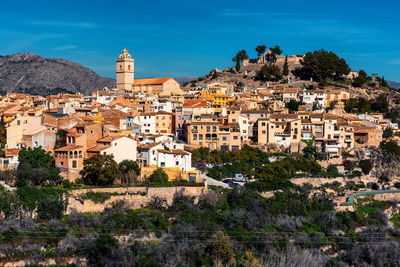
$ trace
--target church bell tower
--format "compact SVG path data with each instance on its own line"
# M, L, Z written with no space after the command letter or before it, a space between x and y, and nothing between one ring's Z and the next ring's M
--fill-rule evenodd
M124 49L116 61L116 81L117 89L120 90L131 91L134 81L134 60L131 56L126 49Z

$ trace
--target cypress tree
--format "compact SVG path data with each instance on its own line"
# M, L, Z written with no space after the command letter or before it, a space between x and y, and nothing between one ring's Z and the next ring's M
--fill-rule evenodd
M283 76L285 76L289 75L288 60L287 56L285 57L285 61L284 63L282 72Z

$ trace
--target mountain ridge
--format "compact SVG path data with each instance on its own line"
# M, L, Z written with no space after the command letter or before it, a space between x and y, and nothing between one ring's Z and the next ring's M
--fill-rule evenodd
M59 58L46 58L30 52L24 52L11 55L0 56L0 93L4 94L10 92L28 93L35 95L45 95L51 93L71 93L80 92L84 94L88 94L95 90L101 89L105 87L115 87L115 80L101 77L92 70L77 63L67 60Z

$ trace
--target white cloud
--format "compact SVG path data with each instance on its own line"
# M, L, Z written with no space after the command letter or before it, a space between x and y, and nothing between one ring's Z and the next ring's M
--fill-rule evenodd
M78 48L78 46L74 45L64 45L66 46L62 46L53 48L53 50L66 50Z
M32 21L28 24L41 26L60 27L80 28L83 29L90 29L97 28L97 25L93 23L89 22L77 22L59 21Z
M400 58L396 58L392 60L391 59L390 64L400 65Z
M265 15L265 13L255 12L246 12L230 9L223 9L221 15L224 16L235 16L239 17L248 16L260 16Z

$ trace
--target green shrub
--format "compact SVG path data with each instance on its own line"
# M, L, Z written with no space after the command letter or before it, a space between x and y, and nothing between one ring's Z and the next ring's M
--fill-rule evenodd
M161 168L157 168L150 176L148 180L150 181L148 182L164 182L162 183L168 182L168 176L165 171Z
M43 187L45 188L35 187L30 187L24 186L24 187L17 188L16 193L23 207L24 208L30 211L34 211L37 207L39 203L45 199L50 198L57 198L61 196L64 192L62 189L55 188L51 188Z
M370 160L361 160L359 163L360 168L361 168L363 173L366 175L368 175L372 168L372 164Z
M95 203L97 204L99 203L103 203L111 198L111 194L109 193L90 192L89 192L82 196L81 198L85 200L86 199L90 200Z
M50 197L43 199L38 203L37 210L37 214L39 219L45 220L56 219L60 219L65 211L68 205L68 204L67 200L62 197L64 196L61 196L57 197Z

